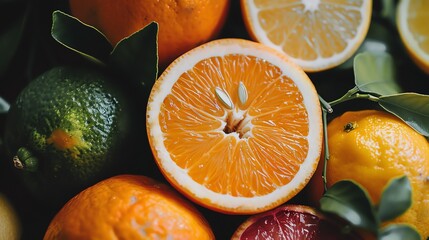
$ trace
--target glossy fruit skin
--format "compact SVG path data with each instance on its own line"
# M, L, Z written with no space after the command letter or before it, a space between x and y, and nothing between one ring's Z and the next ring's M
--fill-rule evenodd
M107 176L111 176L121 163L118 157L124 150L126 138L130 136L130 124L129 105L119 89L111 83L108 77L99 71L73 67L56 67L42 74L22 90L8 113L5 134L5 146L8 152L10 164L16 153L24 148L27 154L36 159L36 165L31 162L26 165L23 158L24 167L18 174L36 197L51 202L63 202L76 193Z
M429 238L429 204L429 182L427 178L429 174L429 144L425 138L397 117L387 112L375 110L364 110L347 112L331 121L328 126L328 141L330 157L327 166L327 173L328 187L340 180L351 179L356 181L368 190L369 195L375 204L379 202L382 191L391 178L407 175L411 182L413 192L412 197L413 202L411 208L401 216L392 221L399 223L409 223L416 226L423 239ZM319 166L306 191L310 192L311 197L315 203L321 197L323 190L321 175L324 160L320 160Z
M118 175L102 181L84 190L69 201L57 214L51 222L45 234L44 240L57 239L171 239L214 239L213 232L203 216L188 202L166 185L144 176L138 175Z
M195 47L216 37L222 28L229 10L230 0L136 0L116 1L94 0L90 1L84 0L69 0L70 8L72 15L84 22L95 27L105 34L112 45L116 45L120 40L133 34L153 21L155 21L159 24L158 45L160 66L165 67L176 58L182 54Z
M343 239L356 240L361 238L355 233L346 234L341 232L341 230L344 225L336 220L330 219L314 208L304 205L286 204L267 212L252 216L240 225L234 234L231 239L236 240L265 239L286 239L291 240L306 239L310 240L323 239L338 240Z

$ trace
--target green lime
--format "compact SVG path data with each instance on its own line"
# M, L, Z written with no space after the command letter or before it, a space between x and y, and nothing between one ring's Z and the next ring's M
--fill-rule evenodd
M72 67L56 67L46 72L31 82L20 93L8 113L5 130L5 146L15 167L19 169L24 183L36 197L53 201L59 200L63 202L81 190L100 180L117 173L126 158L126 143L131 133L130 128L130 105L121 88L115 85L108 76L95 69L91 69Z

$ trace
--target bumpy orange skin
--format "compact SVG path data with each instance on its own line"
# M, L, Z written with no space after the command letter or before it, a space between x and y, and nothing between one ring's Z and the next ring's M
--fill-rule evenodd
M355 180L367 190L374 203L378 203L385 186L392 178L407 175L412 183L412 207L405 213L393 221L399 223L409 223L415 225L424 240L429 236L429 181L429 144L425 138L398 118L386 112L371 110L363 110L365 111L347 112L330 122L328 126L328 141L330 158L327 165L327 173L328 187L340 180L347 179ZM316 203L323 193L323 187L321 175L324 160L320 160L318 168L307 189Z
M99 0L69 0L70 8L72 15L84 22L95 27L105 34L112 45L116 45L120 40L136 32L153 21L158 22L159 26L158 44L160 66L165 66L180 55L193 48L216 37L223 26L229 9L229 0L131 0L121 1L117 0L113 1Z
M73 198L59 211L50 224L45 235L44 239L158 239L214 239L214 235L209 225L200 213L190 204L183 199L166 185L157 182L147 177L134 175L120 175L102 181L78 194Z

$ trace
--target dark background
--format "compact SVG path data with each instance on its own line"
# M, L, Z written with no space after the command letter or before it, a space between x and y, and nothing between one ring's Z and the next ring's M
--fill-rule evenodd
M0 96L12 103L22 88L30 81L40 74L54 66L68 64L76 64L84 61L80 56L62 46L52 39L50 32L52 11L59 9L67 12L67 1L43 0L0 0L0 37L7 33L10 25L26 16L22 36L18 41L18 47L6 70L0 73ZM6 114L0 114L0 191L8 196L18 213L23 226L23 239L41 239L49 222L58 209L43 205L32 198L26 191L19 181L9 159L7 159L1 146L1 137L4 129ZM394 57L397 79L404 91L415 92L429 94L429 76L423 73L410 59L404 49L395 26L390 18L383 16L381 1L374 1L373 15L369 32L365 41L375 41L386 45L388 52ZM329 101L339 98L354 86L354 77L352 68L344 65L337 68L318 73L309 73L309 77L313 82L320 96ZM229 239L235 230L248 216L231 216L215 212L196 206L206 217L218 239ZM232 37L250 39L243 24L238 0L232 0L232 4L227 22L219 38ZM329 120L345 111L379 107L376 104L365 100L355 100L335 106L334 113L329 115ZM295 203L306 203L304 196L299 195L290 202Z

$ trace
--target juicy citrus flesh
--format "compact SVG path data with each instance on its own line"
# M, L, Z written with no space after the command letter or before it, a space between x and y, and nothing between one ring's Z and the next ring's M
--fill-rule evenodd
M132 175L119 175L102 181L83 191L70 200L57 214L51 222L43 239L161 239L214 239L213 232L204 217L188 202L166 185L144 176Z
M368 30L370 21L372 5L372 0L366 0L351 1L343 0L317 0L313 1L303 0L290 0L286 1L264 0L242 0L241 2L246 26L251 36L258 41L279 50L284 52L289 56L305 70L311 72L324 70L335 67L347 60L358 48L364 39Z
M321 124L319 103L313 86L302 70L290 62L282 55L260 44L238 39L224 39L209 43L178 59L167 69L154 86L149 100L147 125L149 139L157 162L167 179L192 199L205 206L216 210L230 212L257 212L282 203L297 193L313 173L321 147ZM222 98L216 94L216 87L229 96ZM238 92L244 86L246 94ZM246 101L240 101L244 95L248 96ZM231 104L223 103L226 98Z
M429 22L429 2L422 0L415 0L411 1L407 0L402 0L399 4L397 10L397 24L402 41L413 59L423 70L429 73L429 29L426 24Z
M259 214L251 217L239 226L231 239L237 240L254 239L306 239L310 240L321 239L329 239L333 240L348 239L358 239L357 235L351 234L343 234L341 231L341 226L339 223L329 219L313 208L303 205L284 205L268 212Z
M363 110L365 111L347 112L331 121L328 126L328 141L330 157L327 166L327 173L328 187L336 182L345 179L351 179L356 181L366 189L375 204L379 202L383 189L392 178L407 175L412 185L412 207L394 221L398 223L409 223L415 225L424 240L429 236L429 209L428 205L429 199L429 144L425 138L392 114L374 110ZM319 162L320 167L309 185L313 187L312 191L322 191L321 169L322 161Z
M289 183L299 167L305 159L309 144L306 138L309 132L307 111L302 101L303 97L291 80L281 74L278 68L272 65L258 63L259 60L252 56L225 55L221 58L217 57L210 58L198 63L192 70L185 73L181 76L172 88L172 93L166 97L162 106L162 114L159 119L164 135L164 143L176 164L181 168L186 169L193 180L205 186L215 192L236 196L249 197L274 191L277 187ZM236 62L240 62L250 69L262 68L251 76L260 80L256 85L252 79L241 78L248 91L250 97L249 102L234 112L225 114L224 109L212 92L203 89L213 89L217 86L224 86L225 91L231 93L232 102L238 102L237 82L225 83L225 79L210 76L215 72L204 71L204 66L208 65L221 71L221 75L228 74L230 79L241 79L237 72L230 74L225 72ZM241 185L240 174L225 179L222 174L226 165L231 172L248 172L255 171L262 174L253 177L249 185ZM225 133L230 118L236 118L238 122L237 130L230 133ZM267 77L279 80L267 85ZM264 164L253 161L255 159L267 159ZM289 91L291 94L283 98L276 97ZM263 89L261 94L255 95L256 89ZM194 91L187 86L192 81ZM295 160L288 162L281 159L285 158ZM267 76L265 72L272 72L273 76ZM288 129L292 133L285 133L283 129ZM294 112L290 115L291 107L295 108ZM205 78L198 82L197 77ZM252 162L257 165L248 167ZM177 139L183 141L177 145ZM209 86L206 82L210 79ZM212 175L207 175L208 170ZM277 153L282 151L283 155Z
M138 0L116 1L94 0L90 1L82 0L69 0L71 12L74 16L86 23L95 27L105 34L108 39L114 46L123 39L133 34L153 21L156 21L159 25L158 42L160 66L165 67L180 55L193 48L216 37L222 28L226 19L228 13L230 0Z

